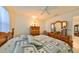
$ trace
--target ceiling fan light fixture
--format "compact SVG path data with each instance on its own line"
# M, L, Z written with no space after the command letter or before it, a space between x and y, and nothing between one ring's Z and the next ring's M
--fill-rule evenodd
M32 16L33 19L36 19L38 17L36 16Z

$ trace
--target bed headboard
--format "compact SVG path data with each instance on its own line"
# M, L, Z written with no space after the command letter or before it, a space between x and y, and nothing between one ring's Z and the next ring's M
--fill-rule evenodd
M14 30L16 29L12 28L12 39L14 36Z
M12 31L7 33L5 32L0 32L0 47L10 39L14 37L14 28L12 28Z
M0 32L0 36L2 36L6 38L6 40L8 40L14 37L14 29L13 27L11 32L6 32L8 33L4 32Z

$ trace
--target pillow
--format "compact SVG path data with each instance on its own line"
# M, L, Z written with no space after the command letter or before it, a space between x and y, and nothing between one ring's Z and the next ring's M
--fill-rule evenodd
M38 42L40 41L35 40L33 36L31 35L27 35L28 39L28 43L30 43L36 45L42 45L42 43Z
M25 35L20 35L20 38L23 39L27 39L27 36Z
M32 43L33 39L33 36L31 35L27 35L28 41L28 43Z
M34 40L33 39L32 44L41 46L43 44L41 42Z

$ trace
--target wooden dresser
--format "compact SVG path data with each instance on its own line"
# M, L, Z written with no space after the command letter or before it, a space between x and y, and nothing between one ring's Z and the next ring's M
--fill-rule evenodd
M77 33L74 33L74 35L79 37L79 32L75 32Z
M67 43L72 47L73 42L71 37L70 36L66 36L61 34L58 34L54 32L48 32L48 36L50 36L50 37L58 39L63 41Z
M30 29L30 34L34 36L39 35L40 35L40 27L38 26L31 26Z

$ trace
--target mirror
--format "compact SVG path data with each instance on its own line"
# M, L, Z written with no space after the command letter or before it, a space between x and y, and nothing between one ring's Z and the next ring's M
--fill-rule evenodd
M67 21L62 21L62 27L65 28L67 27Z
M62 31L61 31L63 35L67 35L67 21L62 21Z
M62 25L61 27L62 23L60 21L56 21L58 22L55 22L55 29L57 33L61 33L61 31Z
M51 32L55 32L56 30L55 31L55 26L53 22L51 25Z
M74 26L74 34L75 36L79 36L79 24L75 25Z
M67 21L57 21L51 24L51 32L55 32L59 34L67 35Z

